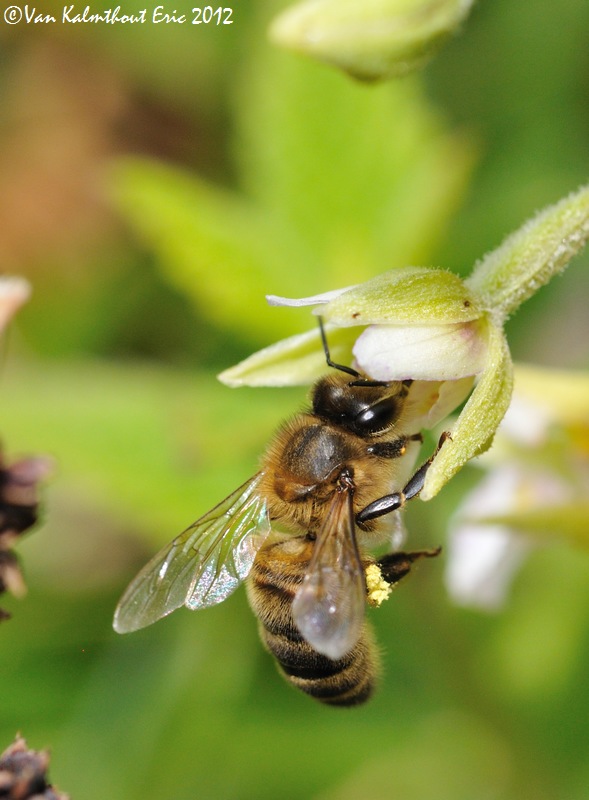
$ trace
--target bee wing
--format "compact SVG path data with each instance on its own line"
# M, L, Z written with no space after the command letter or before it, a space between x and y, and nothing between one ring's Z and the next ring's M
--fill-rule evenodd
M183 605L193 610L213 605L222 601L247 577L258 549L270 531L270 524L265 500L255 492L262 476L261 471L241 486L177 537L150 560L134 579L123 595L116 609L113 625L117 632L126 633L148 626Z
M387 544L392 551L400 549L404 544L407 538L407 530L405 525L404 518L401 511L396 511L387 515L388 520L384 524L385 531L387 538Z
M334 494L328 516L318 533L313 553L301 585L295 596L292 607L294 621L306 641L316 650L334 660L339 659L351 650L360 637L364 618L366 598L365 578L357 547L351 490L343 488Z

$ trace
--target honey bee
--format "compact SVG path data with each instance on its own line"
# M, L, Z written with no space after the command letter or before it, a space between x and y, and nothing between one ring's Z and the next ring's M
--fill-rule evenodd
M121 634L144 628L183 605L193 610L208 607L225 600L246 578L249 603L259 621L261 638L289 682L317 700L331 705L350 706L365 702L373 691L378 671L378 653L364 611L369 597L366 576L368 567L376 567L382 586L391 587L407 574L416 558L436 556L440 549L390 553L376 561L363 548L379 543L401 525L398 510L421 491L432 456L414 473L401 491L390 491L397 483L401 458L421 444L421 433L411 430L410 393L411 381L376 382L352 368L332 362L323 328L320 324L327 365L336 371L319 379L311 391L311 410L300 413L281 427L267 449L257 473L160 551L138 574L122 596L115 613L114 629ZM443 433L438 449L448 435Z

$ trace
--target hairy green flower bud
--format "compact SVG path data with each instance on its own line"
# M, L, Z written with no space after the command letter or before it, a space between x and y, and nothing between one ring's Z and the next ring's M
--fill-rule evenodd
M363 0L308 0L283 12L273 23L269 34L275 43L317 58L339 67L353 76L365 80L375 80L404 75L423 66L450 35L454 33L471 8L473 0Z

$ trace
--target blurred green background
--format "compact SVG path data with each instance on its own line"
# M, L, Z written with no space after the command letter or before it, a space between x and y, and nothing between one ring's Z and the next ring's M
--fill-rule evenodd
M380 692L366 708L348 711L324 708L285 686L260 643L242 590L218 607L196 614L181 611L152 628L121 638L110 629L114 605L127 582L150 554L255 471L258 456L277 422L304 403L304 390L231 390L216 383L215 373L277 338L311 327L307 311L267 308L264 293L303 296L360 281L394 265L425 264L468 273L473 263L533 213L587 181L589 170L589 4L584 0L481 1L463 28L421 75L383 86L357 85L330 69L272 49L265 40L266 23L285 3L238 0L231 26L0 25L0 269L29 277L35 293L3 341L0 401L2 441L9 456L50 452L59 465L44 494L44 524L18 547L30 589L26 599L1 598L14 617L0 628L0 745L7 746L19 729L34 748L52 747L51 780L79 800L106 798L344 800L355 798L463 800L586 798L589 781L589 559L567 547L541 549L526 563L507 609L494 617L453 607L442 589L442 560L425 564L374 617L384 656ZM507 327L515 358L560 367L589 367L588 256L528 302ZM477 475L467 469L431 504L414 503L406 516L414 547L444 544L447 519Z

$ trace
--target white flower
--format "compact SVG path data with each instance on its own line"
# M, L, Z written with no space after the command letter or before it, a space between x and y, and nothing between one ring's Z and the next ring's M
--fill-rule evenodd
M450 595L459 604L495 611L504 604L514 577L527 556L533 549L551 541L565 538L589 547L589 454L586 449L589 438L589 375L542 370L517 366L516 371L516 389L513 401L498 432L493 450L478 463L489 468L487 475L468 496L451 522L445 581Z
M4 329L19 308L29 299L30 293L30 285L25 279L17 277L0 277L0 332Z

